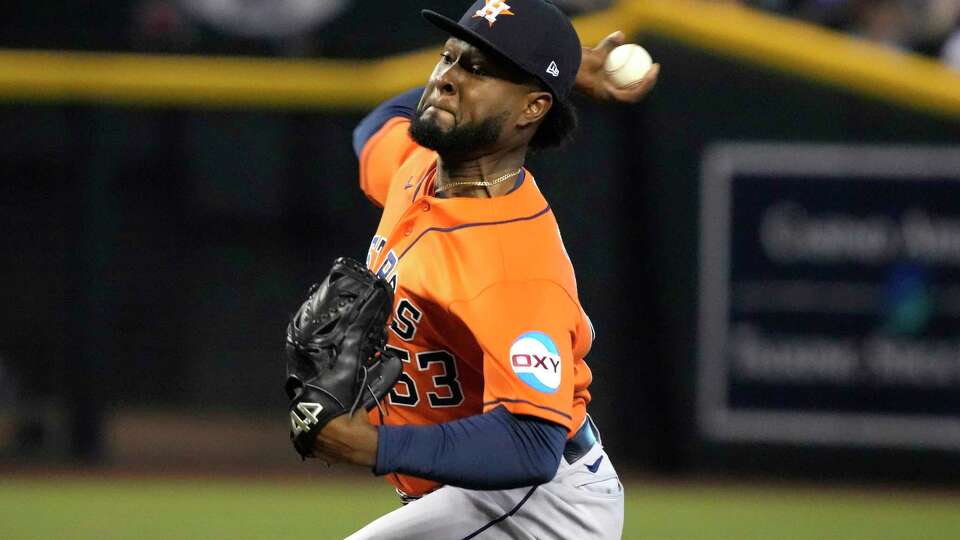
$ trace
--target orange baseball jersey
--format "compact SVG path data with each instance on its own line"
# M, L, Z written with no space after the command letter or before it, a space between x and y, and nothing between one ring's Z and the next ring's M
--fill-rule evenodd
M367 256L367 266L395 289L394 311L390 321L388 346L404 360L404 373L383 404L388 415L382 417L376 408L371 413L371 422L392 425L441 423L505 407L514 414L535 416L566 427L571 437L584 420L592 375L584 360L594 338L591 325L578 300L574 271L565 250L554 215L528 170L520 186L509 194L492 198L437 198L432 195L438 155L416 144L408 135L409 119L397 117L388 121L365 145L360 157L360 184L367 196L384 210ZM421 495L440 486L432 481L391 473L389 480L408 495Z

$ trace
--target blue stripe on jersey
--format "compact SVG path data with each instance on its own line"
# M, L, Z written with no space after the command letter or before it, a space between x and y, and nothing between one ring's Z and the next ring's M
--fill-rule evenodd
M466 223L448 227L430 227L421 232L401 253L397 260L402 259L407 252L425 235L431 232L440 232L444 233L451 232L461 229L474 227L498 225L531 220L535 219L549 212L551 207L547 206L545 208L531 215L491 222L478 222Z
M420 87L406 92L384 102L366 116L353 131L353 146L355 153L359 159L365 145L374 134L389 120L396 117L401 117L412 119L424 89Z
M556 472L566 440L567 430L560 425L534 417L514 415L501 406L487 413L435 425L379 426L379 436L377 462L373 472L379 475L396 472L433 480L448 485L470 489L508 489L545 483L552 479Z

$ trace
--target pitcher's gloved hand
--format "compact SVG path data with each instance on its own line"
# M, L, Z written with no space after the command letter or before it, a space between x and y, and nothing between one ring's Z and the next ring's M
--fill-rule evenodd
M402 361L386 350L386 323L393 306L393 292L389 285L358 262L347 258L337 258L328 276L310 289L308 297L288 324L284 351L287 375L285 390L291 401L289 408L291 442L302 458L313 457L316 435L331 419L346 413L353 414L360 405L369 410L376 406L398 380L402 370Z

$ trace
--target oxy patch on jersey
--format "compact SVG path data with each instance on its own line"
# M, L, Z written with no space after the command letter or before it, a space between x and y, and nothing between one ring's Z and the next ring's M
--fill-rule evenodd
M555 393L559 387L561 380L561 357L555 344L549 336L542 332L536 331L530 331L519 336L512 344L510 348L510 359L511 367L516 375L525 383L538 391L546 393Z

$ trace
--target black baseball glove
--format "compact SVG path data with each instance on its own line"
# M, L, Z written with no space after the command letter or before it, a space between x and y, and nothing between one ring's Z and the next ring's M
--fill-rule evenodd
M387 321L393 305L393 293L389 285L358 262L347 258L338 258L324 281L311 287L307 298L288 325L286 334L285 355L287 376L285 389L289 398L290 436L295 448L302 458L312 457L316 434L332 419L346 413L354 414L359 405L370 411L396 382L402 370L401 360L385 350Z

